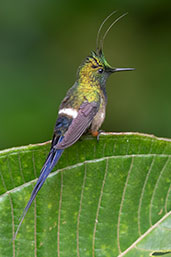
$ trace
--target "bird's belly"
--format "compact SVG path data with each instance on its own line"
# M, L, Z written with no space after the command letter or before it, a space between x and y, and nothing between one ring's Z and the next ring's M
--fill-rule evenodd
M91 128L91 131L98 131L98 130L101 126L104 120L105 116L105 105L103 105L99 110L95 116L92 122L91 126L90 130Z

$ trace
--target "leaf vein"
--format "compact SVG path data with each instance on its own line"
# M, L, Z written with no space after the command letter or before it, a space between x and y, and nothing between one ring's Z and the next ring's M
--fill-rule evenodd
M159 184L160 179L162 175L163 174L166 167L168 163L170 158L168 157L164 165L163 164L163 168L162 168L159 176L156 182L152 195L150 203L149 218L149 222L151 227L153 225L152 222L152 209L154 198L157 188Z
M109 158L107 158L106 161L106 165L105 172L101 188L101 190L98 203L97 209L95 222L93 234L92 245L92 256L95 257L95 238L96 232L98 221L98 219L100 208L101 203L104 190L104 186L105 184L108 171L108 164Z
M87 173L87 171L86 162L85 165L84 174L82 188L81 192L80 203L78 215L77 220L77 256L80 257L79 250L79 231L80 217L82 209L83 194L84 192L85 185Z
M128 182L130 175L131 172L133 167L134 158L133 156L131 162L127 177L124 187L121 201L119 212L118 216L117 231L117 244L119 252L119 254L121 254L120 239L119 240L120 227L120 223L121 215L123 204L125 197L126 190L128 183Z
M58 225L57 240L57 251L58 257L60 257L60 218L61 212L62 200L63 186L63 174L61 171L61 184L60 197L59 202L58 217Z
M146 176L143 187L141 192L140 201L139 199L138 214L138 230L140 237L141 235L141 223L140 225L141 221L140 223L141 210L142 202L145 190L146 185L150 174L155 160L155 157L153 157L152 161Z

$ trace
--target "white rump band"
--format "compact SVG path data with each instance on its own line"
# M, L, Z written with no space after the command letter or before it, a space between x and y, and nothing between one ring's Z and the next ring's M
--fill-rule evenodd
M72 108L64 108L60 110L59 109L59 114L65 114L72 117L72 118L76 118L78 114L78 111Z

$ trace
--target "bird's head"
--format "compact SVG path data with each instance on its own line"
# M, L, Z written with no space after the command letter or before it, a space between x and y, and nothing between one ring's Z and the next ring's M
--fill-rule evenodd
M83 83L88 84L95 85L99 84L102 88L105 87L106 81L110 74L121 71L128 71L135 70L132 68L115 68L110 66L106 60L104 55L103 52L91 52L91 55L87 57L83 63L79 68L78 75L79 80Z
M110 74L121 71L130 71L135 69L133 68L115 68L109 65L109 64L106 60L103 51L103 43L106 36L109 31L114 24L124 16L127 14L125 14L116 19L109 27L106 31L101 40L99 40L99 38L100 32L104 24L115 12L113 12L104 20L100 27L97 35L96 50L96 52L92 51L90 56L88 56L80 66L78 70L78 78L79 82L92 85L93 86L100 85L100 87L104 88L106 83L106 81Z

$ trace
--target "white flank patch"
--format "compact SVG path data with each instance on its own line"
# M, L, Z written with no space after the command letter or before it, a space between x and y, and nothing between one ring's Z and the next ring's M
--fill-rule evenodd
M72 117L72 118L76 118L78 114L78 111L72 108L64 108L60 110L59 109L59 114L65 114Z
M104 119L104 113L101 113L101 119Z

